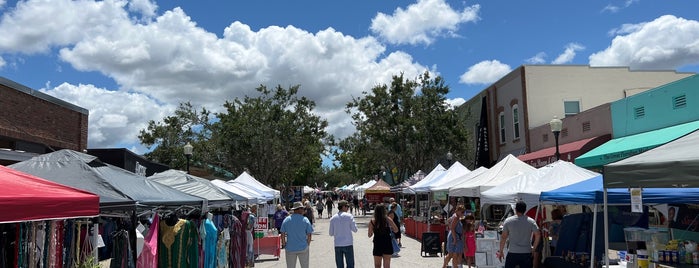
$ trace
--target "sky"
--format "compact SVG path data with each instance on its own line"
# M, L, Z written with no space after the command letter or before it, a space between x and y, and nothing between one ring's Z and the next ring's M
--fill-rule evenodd
M196 109L206 108L215 112L222 111L225 100L255 96L258 85L289 87L300 84L299 94L316 101L316 114L329 121L328 132L339 138L347 137L355 130L344 105L377 85L389 83L392 76L401 74L413 80L425 72L441 76L449 87L448 104L458 106L512 70L524 64L556 64L602 66L627 66L633 70L675 70L681 72L699 72L699 1L650 1L646 0L604 1L514 1L508 0L462 1L428 0L406 1L323 1L115 0L93 1L86 0L16 1L0 0L0 76L74 104L89 110L88 148L126 148L140 154L150 150L139 143L137 136L150 120L158 121L172 114L180 103L191 102Z

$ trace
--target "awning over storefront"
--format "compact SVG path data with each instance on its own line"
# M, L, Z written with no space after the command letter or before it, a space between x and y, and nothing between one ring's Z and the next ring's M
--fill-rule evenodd
M575 164L582 167L589 168L600 168L605 165L611 163L636 155L671 141L699 129L699 121L695 121L674 126L633 135L613 139L575 159Z
M561 160L572 162L581 155L599 146L611 139L611 134L581 140L565 144L559 145L559 152L561 156ZM539 168L556 161L556 155L555 157L556 147L551 147L518 156L518 159L534 167Z

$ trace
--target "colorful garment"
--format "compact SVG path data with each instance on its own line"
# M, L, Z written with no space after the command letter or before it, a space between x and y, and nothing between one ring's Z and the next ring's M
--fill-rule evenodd
M231 239L230 250L230 268L244 268L246 259L246 239L243 222L236 217L232 215L227 215L231 221L230 235Z
M199 262L199 251L198 236L196 226L190 221L179 219L173 226L169 226L165 220L161 221L159 228L161 237L158 248L158 267L179 268L197 267Z
M138 256L137 261L137 268L158 268L158 241L159 219L158 214L155 214L153 218L150 230L146 235L144 239L144 245L140 255Z
M204 246L204 268L216 268L216 257L218 237L218 231L216 227L211 220L207 219L203 222L205 233L203 238Z
M464 256L469 257L475 257L476 247L476 243L475 232L466 232L465 235L465 243L466 247L464 249Z

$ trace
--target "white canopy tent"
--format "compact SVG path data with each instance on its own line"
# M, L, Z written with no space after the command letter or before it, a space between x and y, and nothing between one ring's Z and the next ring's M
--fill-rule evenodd
M530 172L535 171L535 168L523 162L510 154L488 170L475 178L456 185L449 189L449 196L457 196L480 197L482 192L499 185L516 176Z
M448 190L449 186L455 185L459 179L471 173L471 170L470 170L457 161L445 172L440 176L436 178L429 184L421 188L416 189L416 192L423 192L428 191L435 192L437 189Z
M225 192L229 193L233 195L240 196L245 198L247 202L252 203L260 203L266 201L262 196L259 196L254 193L249 192L241 189L235 186L228 184L224 181L215 179L211 181L211 185L212 184Z
M443 181L430 189L433 191L448 191L452 187L457 184L474 179L488 170L488 168L484 167L479 167L479 168L455 178L453 180Z
M531 172L514 177L502 184L485 191L481 193L481 206L488 204L513 204L520 200L525 202L528 207L533 207L538 205L541 192L545 191L549 191L580 182L595 177L600 176L600 174L577 166L567 161L560 160Z
M276 199L280 198L280 191L269 187L260 182L246 172L241 173L236 179L226 182L229 183L237 183L245 185L256 190L257 191L266 193L272 195Z
M408 191L412 192L410 193L415 193L415 189L425 187L423 186L428 185L434 180L443 174L447 170L440 164L438 164L432 171L421 180L413 185L408 187Z
M417 193L426 193L431 191L431 187L435 187L434 186L444 182L445 179L450 180L458 176L466 174L470 172L467 168L457 161L448 169L442 172L437 171L434 177L429 178L429 176L433 174L434 171L429 174L426 178L412 186L410 188ZM443 168L440 164L434 169Z

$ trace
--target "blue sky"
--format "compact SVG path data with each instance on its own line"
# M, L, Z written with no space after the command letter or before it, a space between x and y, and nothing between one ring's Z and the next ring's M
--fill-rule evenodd
M258 85L281 86L301 85L300 94L317 101L317 113L329 121L328 131L341 139L354 131L344 107L349 100L376 85L389 82L392 75L402 73L411 79L426 71L442 76L450 87L449 104L457 106L521 64L567 64L601 66L628 66L632 69L656 69L698 72L699 65L699 1L554 1L506 1L502 0L472 1L421 0L417 1L218 1L208 0L186 1L113 0L99 1L0 1L0 75L90 110L88 148L126 147L140 154L148 150L137 143L138 130L145 128L148 120L157 120L171 114L180 102L189 102L218 112L225 100L252 94Z

